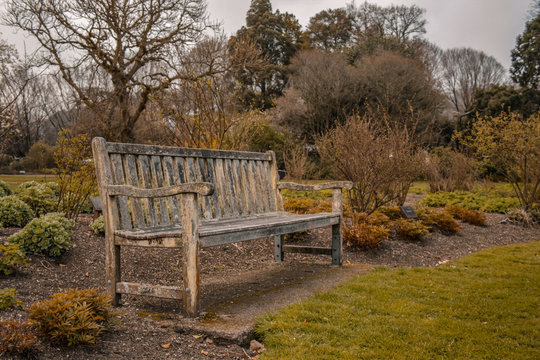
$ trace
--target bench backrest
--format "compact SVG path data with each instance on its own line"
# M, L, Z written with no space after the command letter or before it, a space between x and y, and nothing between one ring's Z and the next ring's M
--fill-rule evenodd
M277 187L278 177L274 152L261 153L200 149L106 142L103 138L95 138L92 144L98 176L98 183L101 195L105 185L130 185L143 188L156 188L192 182L208 182L213 184L215 189L211 196L200 196L198 210L200 219L217 219L253 215L284 210ZM104 211L113 211L112 218L117 219L115 228L124 229L153 227L181 223L180 215L179 196L173 196L154 199L130 198L118 195L115 199L109 200Z

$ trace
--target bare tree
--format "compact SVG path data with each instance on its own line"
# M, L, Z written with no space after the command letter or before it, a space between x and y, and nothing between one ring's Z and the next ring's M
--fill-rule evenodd
M456 48L446 50L441 54L439 64L438 75L444 91L458 114L463 115L474 99L474 92L478 89L484 89L493 84L500 84L504 79L505 70L501 64L493 57L488 55L483 52L469 48Z
M63 78L76 92L81 101L98 116L107 131L106 136L110 139L128 141L133 140L133 128L145 110L152 95L170 86L179 79L193 78L200 75L185 72L185 66L181 66L182 56L187 47L196 42L209 27L207 20L205 0L162 0L158 1L136 0L119 1L115 0L9 0L6 18L9 25L25 30L35 37L47 53L46 62L58 68ZM98 76L105 76L108 84L108 102L96 102L90 94L95 90L94 84ZM109 124L115 116L121 125L117 131ZM91 71L84 77L77 76L77 68Z

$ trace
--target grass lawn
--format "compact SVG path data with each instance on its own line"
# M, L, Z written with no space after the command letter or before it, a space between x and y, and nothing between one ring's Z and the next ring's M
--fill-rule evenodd
M17 187L21 183L34 180L35 181L42 183L46 182L55 181L56 175L0 175L0 180L5 182L12 190Z
M502 247L486 250L436 268L380 268L338 286L330 292L318 294L306 301L286 308L261 320L256 330L267 346L262 359L540 359L540 241L530 244Z

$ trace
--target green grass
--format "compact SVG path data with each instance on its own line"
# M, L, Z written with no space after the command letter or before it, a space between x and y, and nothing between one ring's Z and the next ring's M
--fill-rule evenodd
M21 183L34 180L34 181L42 183L47 182L54 181L56 177L55 175L0 175L0 180L4 181L10 188L12 191Z
M263 339L267 348L262 359L540 359L540 241L531 244L500 247L480 252L436 268L403 268L391 269L381 268L342 284L329 292L319 294L306 301L286 308L261 320L256 330Z

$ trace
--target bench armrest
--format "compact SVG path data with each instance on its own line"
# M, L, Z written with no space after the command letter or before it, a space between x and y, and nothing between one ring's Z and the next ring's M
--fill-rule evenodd
M351 190L353 186L353 183L349 181L335 181L333 182L323 183L311 185L300 184L288 182L279 182L277 186L279 190L280 189L286 189L302 191L315 191L329 189L340 189L344 188L347 190Z
M157 188L149 189L136 187L131 185L108 185L106 189L108 196L115 196L119 195L140 198L148 198L172 196L184 193L196 193L202 195L211 195L215 189L212 183L201 182L197 183L188 183Z

